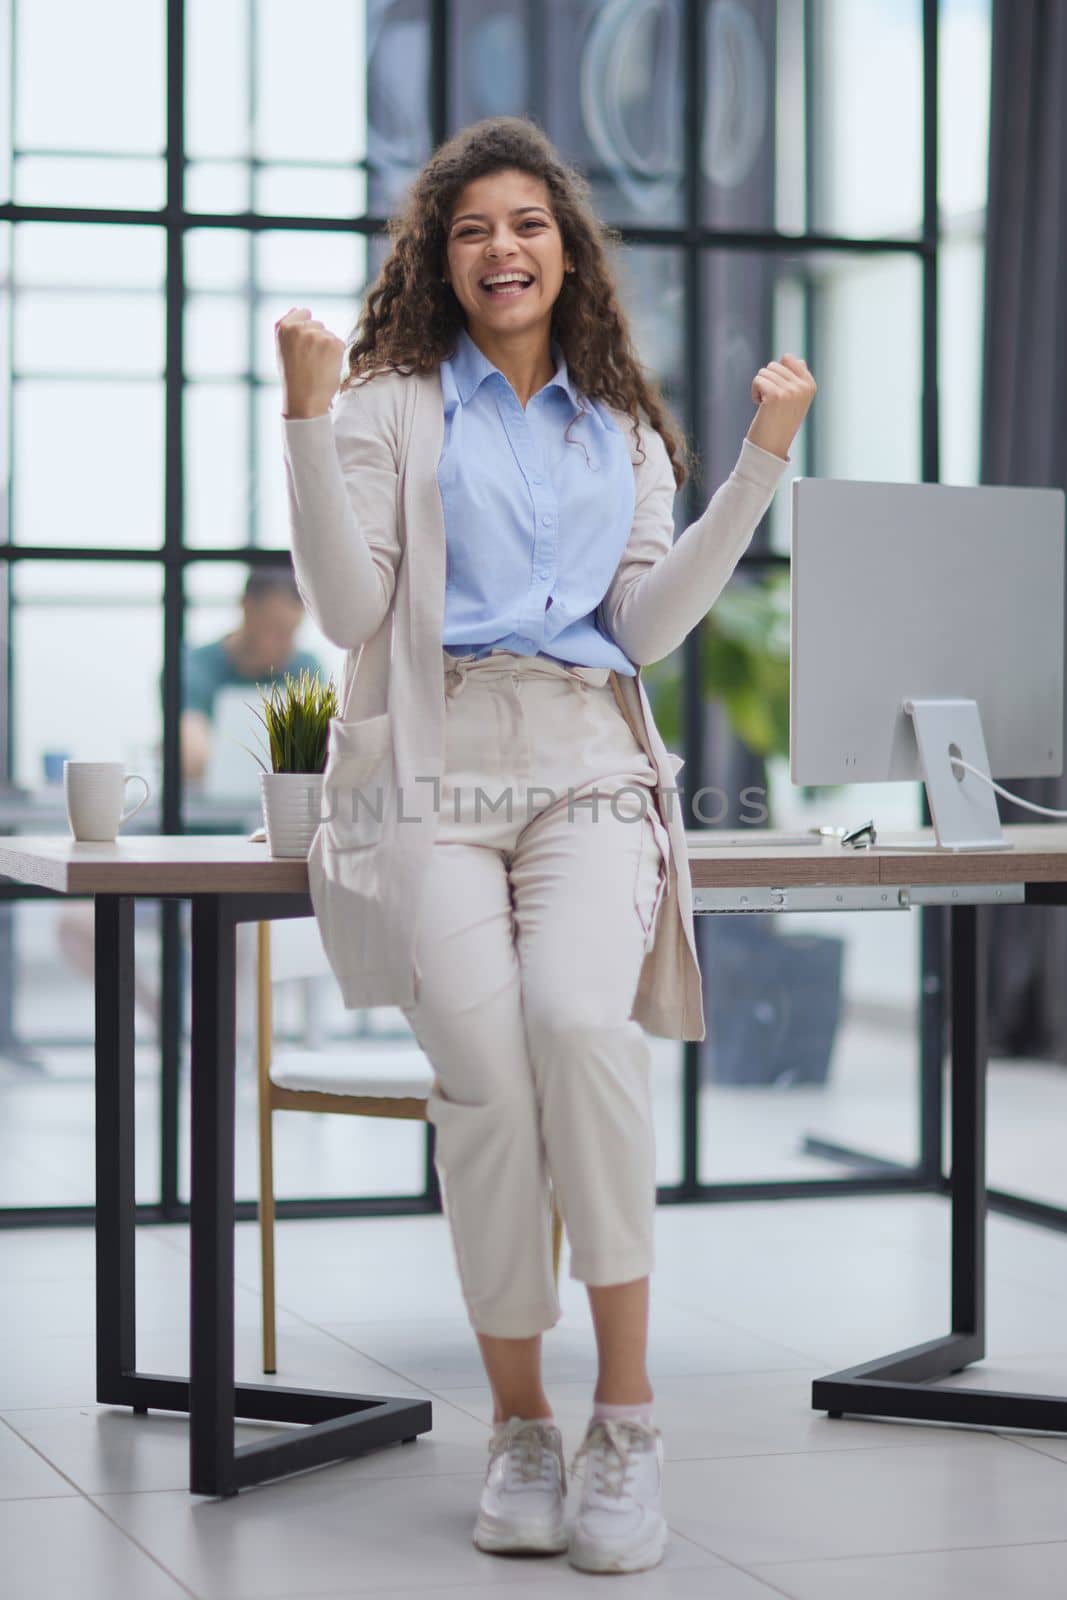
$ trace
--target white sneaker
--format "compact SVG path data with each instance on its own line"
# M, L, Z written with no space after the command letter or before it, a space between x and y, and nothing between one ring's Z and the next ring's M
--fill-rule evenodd
M566 1477L561 1433L556 1424L513 1416L488 1443L490 1458L472 1542L480 1549L494 1553L559 1553L569 1548L564 1516Z
M573 1475L580 1457L586 1457L581 1496L571 1534L568 1560L578 1569L594 1572L633 1572L657 1565L664 1555L668 1529L661 1508L664 1449L659 1428L635 1418L593 1419L589 1422L585 1438L569 1467Z

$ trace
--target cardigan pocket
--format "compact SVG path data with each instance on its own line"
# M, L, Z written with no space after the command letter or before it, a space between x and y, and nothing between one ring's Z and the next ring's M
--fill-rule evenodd
M330 720L328 755L323 781L323 833L325 847L336 852L358 851L378 845L384 835L394 792L391 715L387 712L357 721Z

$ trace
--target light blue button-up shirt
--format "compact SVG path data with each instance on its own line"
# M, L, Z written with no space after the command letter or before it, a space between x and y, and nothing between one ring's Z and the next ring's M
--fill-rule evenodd
M594 614L618 567L631 530L634 511L634 477L627 441L612 417L592 399L584 415L558 343L551 343L556 374L523 408L509 381L461 328L455 355L440 364L444 414L444 440L437 471L446 530L446 587L442 644L453 654L487 655L491 649L550 656L571 664L608 667L632 676L637 670L615 641L600 628Z

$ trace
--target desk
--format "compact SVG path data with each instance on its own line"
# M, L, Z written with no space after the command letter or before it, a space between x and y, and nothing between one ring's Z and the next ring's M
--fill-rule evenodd
M925 904L949 906L949 962L951 1057L951 1203L950 1331L927 1342L873 1359L813 1382L812 1407L835 1417L853 1414L1067 1432L1067 1397L930 1385L985 1357L986 1089L987 1046L985 985L988 947L988 908L1001 904L1067 905L1067 825L1004 826L1011 851L949 852L937 848L932 827L890 837L895 841L908 838L914 848L908 854L882 849L844 850L837 841L776 851L771 843L716 851L704 834L688 834L695 914L735 911L787 912L791 910L904 910Z
M409 1442L432 1427L432 1405L427 1401L234 1382L234 1298L235 932L238 922L311 915L305 860L271 860L266 845L231 836L129 836L111 844L76 843L67 835L0 839L0 874L62 893L95 896L96 1234L97 1399L100 1403L188 1412L190 1420L190 1491L202 1495L232 1495L245 1486L397 1442ZM136 897L189 899L192 925L190 1375L186 1378L140 1373L136 1365L135 1290L133 904ZM234 1417L307 1425L303 1429L234 1449Z
M189 1412L191 1492L225 1496L255 1482L402 1440L406 1443L432 1427L430 1402L233 1383L234 1041L234 933L237 922L310 915L306 862L270 859L265 845L217 836L125 837L113 845L76 844L66 836L0 839L0 874L62 893L93 894L96 906L97 1232L97 1398L104 1403ZM916 854L843 848L836 840L775 850L772 834L749 847L716 850L705 832L688 833L695 911L902 910L921 904L949 905L951 953L952 1174L951 1328L947 1335L814 1381L812 1407L830 1412L1067 1431L1067 1398L929 1386L985 1356L985 973L987 909L999 903L1067 904L1067 826L1037 825L1005 828L1014 850L950 855L935 848L932 830L915 830ZM137 896L188 898L192 903L191 1371L189 1380L137 1373L135 1356L133 1136L133 899ZM309 1424L294 1436L233 1449L234 1416Z

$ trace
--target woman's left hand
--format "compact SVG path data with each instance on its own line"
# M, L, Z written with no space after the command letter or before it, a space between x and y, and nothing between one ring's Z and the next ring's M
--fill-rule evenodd
M816 392L816 383L802 358L787 354L780 359L762 367L752 380L752 398L759 408L746 436L755 444L784 459L788 458L789 448L810 406Z

